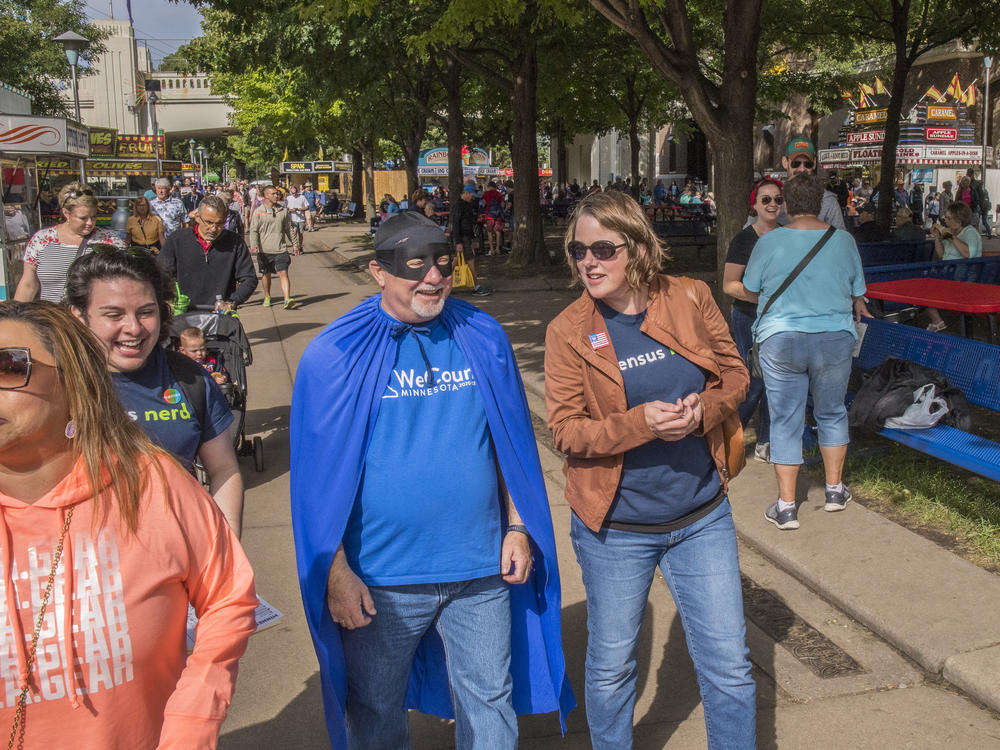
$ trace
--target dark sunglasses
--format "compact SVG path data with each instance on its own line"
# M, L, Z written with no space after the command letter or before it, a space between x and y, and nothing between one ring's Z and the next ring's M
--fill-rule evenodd
M777 196L773 197L766 195L760 197L760 202L765 206L769 204L773 201L777 205L782 205L784 202L784 198L781 196Z
M34 362L31 358L30 349L25 347L2 347L0 351L0 390L11 390L23 388L28 385L33 365L47 367L55 367L44 363Z
M67 199L74 199L80 197L84 195L89 196L94 196L95 194L92 188L84 188L78 191L72 191L67 194Z
M805 159L798 159L791 161L791 168L798 168L803 166L809 169L814 168L815 162L811 160Z
M616 244L610 241L598 241L588 245L578 241L572 241L568 243L567 248L571 256L576 260L583 260L589 250L595 259L603 261L608 260L614 256L620 248L625 247L627 243Z

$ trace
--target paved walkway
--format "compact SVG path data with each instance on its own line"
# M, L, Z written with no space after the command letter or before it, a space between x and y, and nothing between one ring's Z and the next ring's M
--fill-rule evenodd
M1000 580L858 504L839 514L822 513L822 487L803 487L802 530L780 533L761 516L776 487L769 467L752 462L731 488L750 614L749 638L758 686L759 748L1000 748L1000 720L958 690L1000 711ZM280 625L253 637L241 667L237 691L219 748L326 748L315 660L299 600L288 508L288 410L295 367L304 348L322 327L376 290L361 269L368 254L360 225L341 225L307 235L308 253L292 263L293 292L304 302L294 310L260 307L260 292L240 312L253 346L247 431L264 436L266 468L259 475L244 461L248 490L243 541L257 572L258 591L287 615ZM555 525L563 584L565 649L570 677L581 706L570 716L568 736L562 738L553 715L521 718L522 748L589 748L583 704L583 658L586 639L584 591L568 540L570 512L562 497L561 458L552 450L544 426L542 344L546 323L577 294L545 280L487 280L498 293L476 302L504 323L517 352L532 409L538 418L540 449ZM678 617L663 583L655 584L641 642L636 748L704 748L703 716ZM414 715L414 748L451 747L451 731L447 721Z

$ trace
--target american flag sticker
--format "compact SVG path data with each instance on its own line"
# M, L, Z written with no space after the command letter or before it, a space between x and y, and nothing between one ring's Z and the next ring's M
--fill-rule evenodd
M606 332L600 332L598 333L590 334L589 338L591 345L594 350L600 349L609 345L609 340Z

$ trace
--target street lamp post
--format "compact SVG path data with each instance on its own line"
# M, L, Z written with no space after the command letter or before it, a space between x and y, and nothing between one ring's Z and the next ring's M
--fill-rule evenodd
M149 91L146 98L147 104L147 113L151 126L153 138L153 149L155 154L156 164L156 178L161 177L161 159L158 144L158 132L155 109L158 98L157 94L153 91Z
M82 125L80 106L77 73L80 52L89 47L89 41L83 36L71 31L67 31L53 39L62 45L66 57L71 69L75 114L75 120ZM86 171L85 158L80 158L79 163L80 181L86 183Z
M988 125L990 78L990 73L993 60L991 56L987 55L983 59L985 70L985 91L983 107L983 124L982 135L983 149L981 170L984 183L986 179L986 156Z
M206 173L205 168L205 157L208 150L203 146L199 146L197 150L199 154L200 160L200 167L201 183L203 187L205 183L205 177Z

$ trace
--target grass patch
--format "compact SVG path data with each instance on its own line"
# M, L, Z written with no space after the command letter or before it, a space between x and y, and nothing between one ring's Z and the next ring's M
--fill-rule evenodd
M865 498L865 504L910 528L931 537L979 565L1000 572L1000 484L881 438L863 437L852 442L845 469L845 475L855 495ZM822 464L809 468L822 479Z

